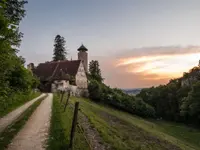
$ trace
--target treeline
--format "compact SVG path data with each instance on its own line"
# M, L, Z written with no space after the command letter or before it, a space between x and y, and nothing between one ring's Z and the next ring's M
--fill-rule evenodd
M89 95L90 99L95 101L110 105L111 106L124 111L134 114L144 117L155 117L155 111L153 107L146 103L140 98L137 98L133 96L131 96L123 92L122 91L122 90L114 88L115 89L111 88L103 83L102 84L103 79L101 76L101 72L100 70L98 61L91 61L89 67L89 71L90 73L88 74L89 80L89 85L88 89L89 91Z
M18 49L20 45L21 39L23 35L19 30L19 24L22 19L25 15L25 11L24 6L27 2L23 0L1 0L0 3L0 107L0 114L10 107L14 103L16 103L16 101L20 101L20 97L23 96L23 100L25 95L29 96L30 94L31 89L37 86L38 82L38 80L32 76L31 72L30 72L24 67L25 59L22 57L17 55Z
M91 61L89 67L89 72L88 76L89 80L89 87L88 87L90 99L95 100L93 101L104 103L114 107L121 110L144 117L148 117L168 120L172 121L181 122L188 124L199 125L200 123L200 67L196 67L192 68L189 72L183 74L183 77L176 79L172 79L168 84L150 88L142 89L140 93L136 95L136 97L126 94L122 90L114 88L115 89L111 88L103 83L103 79L101 75L101 70L100 70L98 61Z
M143 100L154 108L156 113L156 117L165 119L167 120L179 122L183 122L187 124L200 124L200 73L200 69L199 67L195 67L188 72L189 73L184 73L183 77L176 79L171 80L168 84L159 86L157 87L153 87L145 89L144 89L136 96L142 98Z

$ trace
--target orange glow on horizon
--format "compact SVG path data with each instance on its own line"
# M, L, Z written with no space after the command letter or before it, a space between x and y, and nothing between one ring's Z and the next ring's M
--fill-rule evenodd
M192 53L176 54L155 55L136 57L131 57L127 58L119 59L116 64L116 67L124 67L126 72L134 73L136 74L140 74L144 76L144 79L150 79L155 80L169 78L176 78L181 76L182 74L198 64L198 60L200 59L200 52L196 52ZM148 77L148 75L155 75L155 77Z

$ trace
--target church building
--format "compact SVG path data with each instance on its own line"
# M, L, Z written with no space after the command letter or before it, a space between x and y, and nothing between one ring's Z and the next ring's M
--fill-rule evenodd
M39 89L43 92L54 92L58 90L65 90L69 89L71 90L73 95L82 96L87 93L88 82L86 73L88 70L88 52L87 54L88 49L83 45L81 45L78 49L78 60L71 60L53 61L49 62L41 63L36 67L35 68L33 63L28 64L28 69L32 71L32 73L38 77L40 81L40 84Z

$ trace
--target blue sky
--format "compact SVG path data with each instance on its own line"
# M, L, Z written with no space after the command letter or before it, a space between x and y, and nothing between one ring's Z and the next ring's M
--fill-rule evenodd
M53 45L53 41L56 35L59 34L65 37L67 42L66 44L69 51L69 58L76 59L77 48L83 43L89 50L90 59L98 59L104 68L105 58L113 59L113 63L115 59L126 55L126 52L131 52L133 58L136 51L141 51L142 54L149 54L153 47L165 47L165 50L162 49L159 53L168 52L168 47L175 46L180 46L179 52L181 53L181 47L186 47L190 45L200 45L200 0L70 0L29 0L29 2L26 6L27 14L20 26L20 30L25 34L22 42L20 54L26 58L27 63L32 62L37 63L46 61L52 59ZM105 77L109 77L109 73L114 74L107 71L105 66L104 73Z

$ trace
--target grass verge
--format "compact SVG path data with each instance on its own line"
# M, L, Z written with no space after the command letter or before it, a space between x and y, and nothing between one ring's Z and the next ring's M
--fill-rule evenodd
M53 103L51 123L50 131L50 135L48 141L48 150L57 150L68 149L70 138L70 134L72 122L73 113L73 109L68 106L67 107L66 111L64 113L64 108L63 104L60 103L60 100L58 96L54 94ZM79 127L77 127L76 130L74 141L73 149L78 150L89 150L89 147ZM64 97L64 99L63 103L65 103L66 97Z
M21 106L25 103L39 96L40 95L42 94L39 92L31 92L31 93L27 95L28 94L22 93L18 93L13 96L10 97L11 101L10 99L9 102L6 107L5 105L4 108L2 106L2 110L0 107L0 117L2 117L9 113L17 108Z
M103 139L113 147L113 149L119 149L117 150L124 149L143 149L141 150L150 149L160 149L158 150L167 149L171 149L179 147L184 150L196 150L200 149L199 145L200 143L200 131L198 130L192 129L183 125L171 123L167 123L163 121L148 120L120 111L101 105L97 104L86 99L77 98L73 98L74 101L80 101L80 105L81 109L85 115L87 115L90 121L93 125L99 132Z
M36 108L40 105L41 101L47 97L46 95L45 97L43 97L38 100L29 107L15 122L11 125L6 128L0 135L0 149L2 150L6 149L8 145L17 133L20 131L27 121Z

